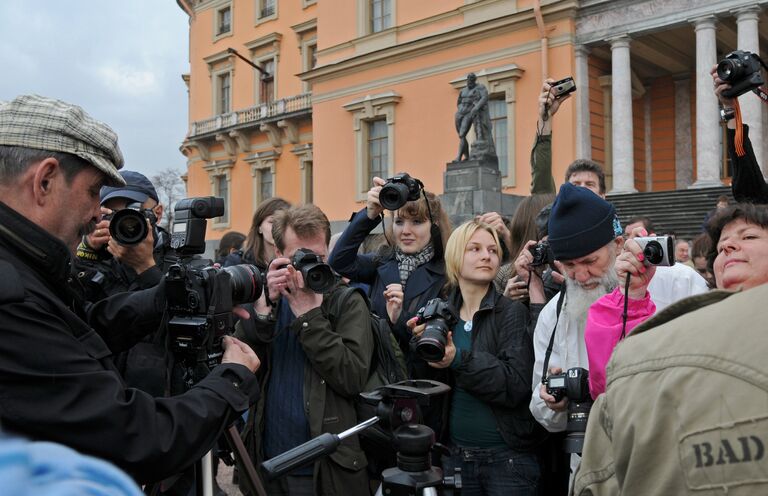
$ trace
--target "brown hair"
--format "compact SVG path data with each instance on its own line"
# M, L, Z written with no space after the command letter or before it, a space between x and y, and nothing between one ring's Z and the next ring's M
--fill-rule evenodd
M264 235L258 231L262 222L267 218L274 215L277 211L287 209L291 207L290 203L283 199L278 197L274 197L263 201L259 204L254 213L251 226L245 244L244 252L250 255L257 264L263 266L267 266L270 261L266 259Z
M307 239L319 235L323 233L326 245L330 242L331 232L330 227L330 223L326 215L316 206L311 203L292 207L286 210L280 210L274 214L272 233L275 245L281 252L285 250L285 231L290 227L294 232L298 238Z
M599 185L599 192L604 195L606 191L606 187L605 174L602 168L598 163L588 159L577 159L569 165L565 173L565 182L570 182L570 177L574 174L580 172L589 172L594 174L597 176Z
M710 249L711 241L709 237L706 233L702 233L693 240L691 247L691 260L699 257L706 257Z
M714 275L713 265L718 253L717 248L723 229L732 222L740 219L747 223L755 225L768 230L768 208L764 205L758 205L750 203L739 203L721 210L707 223L706 230L711 242L707 256L707 267Z
M423 195L417 200L407 202L404 206L397 211L398 216L406 219L424 221L430 222L438 226L441 239L441 247L435 246L435 252L441 254L445 252L445 247L452 228L450 219L442 207L439 197L430 192L425 192L429 209ZM390 223L386 226L385 231L392 243L396 245L394 238L392 223ZM390 214L393 221L395 212L393 210Z
M509 247L509 256L512 261L516 259L525 244L530 240L534 240L538 241L538 231L536 221L537 217L543 208L553 202L555 198L554 194L549 193L547 194L537 194L526 197L519 204L512 218L510 230L511 240L512 246Z

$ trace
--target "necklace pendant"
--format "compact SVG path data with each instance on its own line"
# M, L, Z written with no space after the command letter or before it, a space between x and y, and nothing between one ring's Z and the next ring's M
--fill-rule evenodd
M473 327L473 323L472 320L468 320L470 321L466 321L464 325L464 330L467 332L471 332Z

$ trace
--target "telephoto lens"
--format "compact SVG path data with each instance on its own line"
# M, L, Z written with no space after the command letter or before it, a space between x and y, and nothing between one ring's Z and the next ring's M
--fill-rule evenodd
M251 303L258 299L262 293L262 275L258 268L254 265L248 264L241 264L223 268L222 270L230 274L230 283L232 294L232 303L236 305L246 303Z
M445 348L447 344L448 333L458 322L455 312L448 302L438 298L435 298L428 301L426 305L417 312L418 321L418 325L425 324L426 326L418 340L416 346L416 354L427 362L437 362L443 359L445 354Z

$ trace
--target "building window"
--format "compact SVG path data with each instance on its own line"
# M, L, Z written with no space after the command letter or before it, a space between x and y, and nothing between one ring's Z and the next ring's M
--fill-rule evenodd
M276 0L258 0L258 13L260 19L271 17L276 14Z
M275 64L274 59L271 59L262 63L261 66L264 72L260 74L260 86L259 93L260 103L265 103L273 101L275 98Z
M304 166L303 171L302 203L313 203L313 165L311 161L305 161L303 165Z
M219 224L226 224L230 221L228 217L229 211L229 183L226 175L218 175L215 180L216 196L223 198L225 207L224 214L213 222Z
M392 27L392 0L370 0L370 32L373 33L379 32Z
M503 98L489 99L488 104L496 153L498 157L498 162L502 177L506 177L509 173L508 168L508 148L507 137L508 133L507 116L507 104Z
M259 169L260 195L261 202L262 201L273 197L273 176L272 172L270 168Z
M217 103L216 114L223 114L231 112L231 75L228 71L227 73L221 74L217 76Z
M366 123L367 128L368 144L367 152L368 164L368 179L367 183L371 184L373 177L387 178L389 174L388 159L388 132L386 120L382 119L380 120L370 121Z
M231 6L227 6L217 11L217 35L225 34L230 32L232 28L232 11Z

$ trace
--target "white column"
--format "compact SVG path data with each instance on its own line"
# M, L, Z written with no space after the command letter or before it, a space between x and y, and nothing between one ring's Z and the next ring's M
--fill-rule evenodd
M589 97L589 85L588 62L589 48L584 45L580 45L575 47L574 51L575 55L575 81L577 86L576 99L576 157L583 159L591 159L592 154Z
M690 187L697 188L721 186L720 174L722 158L720 144L721 140L719 135L721 131L718 114L718 102L713 90L710 70L717 62L715 20L714 16L708 16L694 20L696 39L696 159L697 181Z
M744 123L748 125L750 129L749 133L757 161L762 166L764 175L768 169L763 158L763 148L760 144L762 140L763 132L762 105L764 105L758 97L750 91L739 98ZM756 5L735 11L737 18L738 39L737 44L739 49L748 51L760 55L758 27L758 17L760 10Z
M612 66L612 107L613 127L612 131L613 159L613 189L610 193L632 193L637 191L634 186L634 144L632 106L632 91L630 57L630 38L625 36L611 40Z
M676 181L675 185L676 189L685 189L692 185L693 181L693 167L691 121L691 96L690 91L691 81L687 76L683 78L674 80L675 130L675 173Z

